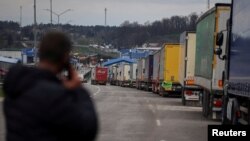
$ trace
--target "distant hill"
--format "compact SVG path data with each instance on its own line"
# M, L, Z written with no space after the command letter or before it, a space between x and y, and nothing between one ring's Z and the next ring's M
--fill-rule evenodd
M62 25L58 25L42 24L38 25L38 40L47 31L53 29L59 29L69 34L75 44L89 45L90 44L107 45L111 45L115 48L121 49L126 48L131 48L136 46L140 46L145 43L156 43L175 42L179 42L179 37L180 33L187 30L190 31L195 31L196 26L196 22L199 17L194 13L187 16L174 16L170 18L165 18L160 21L156 21L151 23L148 22L143 25L139 24L135 22L126 21L119 26L90 26L68 25L70 24ZM13 47L23 47L19 40L24 40L26 41L33 40L33 27L29 25L29 26L22 27L21 31L18 23L5 21L0 21L0 48Z

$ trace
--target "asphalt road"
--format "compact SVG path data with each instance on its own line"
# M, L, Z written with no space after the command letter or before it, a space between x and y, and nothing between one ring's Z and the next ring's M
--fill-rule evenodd
M207 141L207 125L212 124L219 124L218 122L210 121L202 117L200 107L191 107L181 106L181 98L164 98L149 92L141 91L129 88L123 88L115 86L93 86L87 85L85 86L91 90L93 99L94 99L99 116L100 124L100 129L97 141Z
M207 125L212 124L218 124L220 123L208 120L202 117L200 107L187 107L181 105L181 99L177 98L164 98L149 92L141 91L129 88L123 88L115 86L92 86L85 83L85 87L91 92L91 96L95 103L99 118L100 127L97 141L207 141ZM4 122L2 112L2 103L0 99L0 141L4 141Z

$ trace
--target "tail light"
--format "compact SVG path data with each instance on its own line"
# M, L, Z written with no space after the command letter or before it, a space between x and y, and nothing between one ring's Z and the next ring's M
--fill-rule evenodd
M221 80L218 81L218 85L221 89L223 86L223 81Z
M241 112L239 111L237 111L236 114L239 119L241 116Z
M189 90L188 90L184 92L186 93L185 94L189 96L193 95L193 92Z
M215 100L214 102L214 106L219 108L222 107L222 100Z

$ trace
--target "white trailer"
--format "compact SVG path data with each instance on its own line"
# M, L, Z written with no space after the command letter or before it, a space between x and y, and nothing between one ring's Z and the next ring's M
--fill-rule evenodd
M126 63L121 63L119 67L120 69L119 68L120 73L119 80L120 86L125 87L123 86L127 86L127 88L130 84L130 78L131 80L130 73L130 64Z
M179 68L183 71L179 71L179 76L180 82L182 86L182 104L185 105L186 105L187 102L191 104L191 102L194 104L198 105L199 103L199 96L203 89L198 86L194 85L194 80L195 64L196 44L196 33L194 32L183 32L180 37L180 43L181 47L180 52L180 59Z
M135 63L130 64L130 87L136 87L136 82L137 70L138 72L137 67L137 62Z

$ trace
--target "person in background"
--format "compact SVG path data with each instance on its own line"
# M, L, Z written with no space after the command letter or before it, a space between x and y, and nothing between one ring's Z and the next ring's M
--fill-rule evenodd
M46 34L42 39L40 43L38 53L39 61L36 67L26 67L20 64L15 66L10 69L4 81L3 89L5 94L4 105L4 111L6 122L7 133L6 138L7 141L90 141L95 140L96 134L97 136L98 125L97 115L92 101L87 91L82 86L76 71L70 65L70 52L72 47L70 39L64 34L60 32L54 31ZM61 74L64 70L68 70L69 76L66 78L62 78Z

